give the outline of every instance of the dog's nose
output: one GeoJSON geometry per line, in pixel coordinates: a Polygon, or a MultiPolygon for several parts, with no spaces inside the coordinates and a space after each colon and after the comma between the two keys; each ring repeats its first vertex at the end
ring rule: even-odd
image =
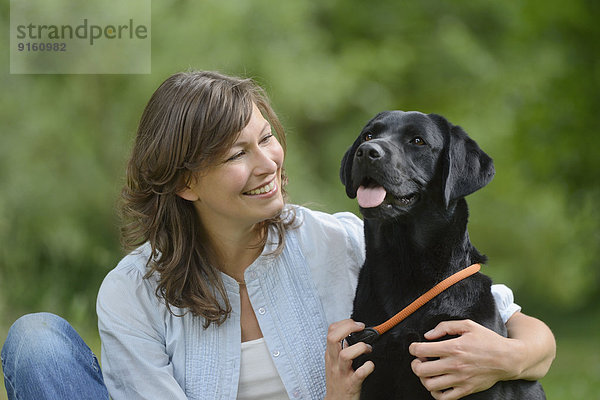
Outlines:
{"type": "Polygon", "coordinates": [[[376,160],[382,157],[383,151],[378,145],[370,143],[364,143],[357,149],[356,156],[358,158],[364,158],[368,157],[368,159],[372,160],[376,160]]]}

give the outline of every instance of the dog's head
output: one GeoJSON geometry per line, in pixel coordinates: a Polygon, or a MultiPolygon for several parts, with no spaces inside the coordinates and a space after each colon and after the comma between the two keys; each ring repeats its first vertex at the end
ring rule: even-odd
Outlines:
{"type": "Polygon", "coordinates": [[[442,116],[417,112],[387,111],[378,114],[367,123],[354,143],[344,155],[341,166],[340,177],[350,198],[357,197],[361,212],[367,218],[390,218],[408,214],[418,209],[421,204],[435,202],[446,208],[453,203],[483,187],[491,181],[494,175],[494,166],[491,158],[480,149],[476,142],[469,138],[464,129],[450,123],[442,116]]]}

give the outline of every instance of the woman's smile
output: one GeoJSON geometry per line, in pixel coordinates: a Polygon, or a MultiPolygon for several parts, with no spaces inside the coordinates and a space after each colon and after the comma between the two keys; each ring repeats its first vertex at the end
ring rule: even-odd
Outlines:
{"type": "Polygon", "coordinates": [[[255,189],[253,189],[244,193],[245,195],[252,196],[269,197],[273,195],[277,192],[278,188],[275,178],[272,181],[266,184],[255,189]]]}

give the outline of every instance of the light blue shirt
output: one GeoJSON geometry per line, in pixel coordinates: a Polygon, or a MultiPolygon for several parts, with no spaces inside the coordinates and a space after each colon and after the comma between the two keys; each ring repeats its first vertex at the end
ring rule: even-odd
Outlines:
{"type": "MultiPolygon", "coordinates": [[[[124,258],[106,277],[98,294],[97,309],[102,347],[102,365],[105,381],[112,399],[236,399],[240,367],[241,339],[239,286],[233,278],[221,274],[232,308],[232,313],[220,327],[213,324],[203,330],[203,319],[173,307],[174,316],[155,294],[157,278],[144,279],[150,248],[144,245],[124,258]]],[[[358,273],[365,257],[362,220],[350,213],[326,214],[295,206],[299,227],[288,231],[283,252],[276,256],[268,255],[275,245],[268,243],[263,252],[245,271],[245,279],[250,300],[278,372],[291,399],[322,399],[325,395],[325,369],[324,358],[328,324],[350,317],[358,273]]],[[[520,307],[513,303],[512,291],[503,285],[493,285],[492,290],[502,317],[506,321],[520,307]]],[[[268,239],[277,239],[271,231],[268,239]]]]}

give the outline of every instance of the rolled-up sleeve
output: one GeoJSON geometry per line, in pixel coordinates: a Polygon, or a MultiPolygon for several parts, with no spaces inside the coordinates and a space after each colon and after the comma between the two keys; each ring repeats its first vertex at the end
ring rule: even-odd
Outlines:
{"type": "Polygon", "coordinates": [[[505,324],[515,312],[521,311],[521,307],[514,302],[514,296],[512,290],[506,286],[502,284],[494,284],[491,288],[492,293],[501,316],[501,317],[505,324]]]}
{"type": "Polygon", "coordinates": [[[174,377],[172,364],[166,350],[164,330],[164,323],[161,319],[161,305],[151,286],[137,268],[116,268],[108,274],[100,288],[97,300],[97,309],[99,329],[102,345],[102,367],[106,385],[113,400],[158,399],[186,399],[185,393],[174,377]]]}

